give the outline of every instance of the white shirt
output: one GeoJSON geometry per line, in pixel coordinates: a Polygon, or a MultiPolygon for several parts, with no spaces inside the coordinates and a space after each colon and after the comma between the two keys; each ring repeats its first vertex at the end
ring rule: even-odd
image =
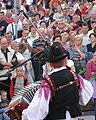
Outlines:
{"type": "Polygon", "coordinates": [[[91,41],[90,41],[88,33],[86,34],[88,35],[83,35],[83,32],[81,35],[83,40],[82,43],[82,45],[85,45],[86,47],[86,45],[91,43],[91,41]]]}
{"type": "Polygon", "coordinates": [[[89,37],[91,33],[94,33],[93,29],[89,31],[88,30],[88,35],[89,37]]]}
{"type": "Polygon", "coordinates": [[[22,38],[19,38],[14,40],[17,41],[19,44],[22,38]]]}
{"type": "Polygon", "coordinates": [[[74,8],[74,12],[78,9],[80,9],[80,7],[78,3],[75,4],[73,10],[74,8]]]}
{"type": "MultiPolygon", "coordinates": [[[[15,27],[16,29],[16,24],[14,23],[10,24],[9,24],[6,29],[6,33],[10,32],[14,35],[11,37],[16,36],[16,31],[15,27]]],[[[17,26],[17,31],[21,30],[22,29],[18,23],[17,26]]]]}
{"type": "Polygon", "coordinates": [[[31,5],[33,2],[33,0],[26,0],[26,4],[29,5],[31,5]]]}
{"type": "Polygon", "coordinates": [[[21,60],[25,60],[25,59],[21,53],[17,52],[16,55],[16,56],[19,62],[21,60]]]}
{"type": "Polygon", "coordinates": [[[22,5],[21,4],[20,10],[23,10],[25,14],[27,12],[25,7],[22,5]]]}
{"type": "Polygon", "coordinates": [[[67,66],[71,68],[74,64],[74,62],[72,60],[68,59],[67,64],[67,66]]]}

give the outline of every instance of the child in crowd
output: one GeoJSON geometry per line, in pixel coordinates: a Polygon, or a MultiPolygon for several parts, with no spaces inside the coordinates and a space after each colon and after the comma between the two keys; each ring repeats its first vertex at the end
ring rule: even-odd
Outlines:
{"type": "Polygon", "coordinates": [[[7,92],[3,90],[0,91],[1,96],[0,109],[0,120],[10,120],[10,118],[3,112],[5,112],[7,107],[8,107],[9,103],[9,100],[7,98],[7,92]]]}
{"type": "Polygon", "coordinates": [[[14,94],[18,92],[19,90],[28,85],[28,80],[26,76],[24,75],[24,71],[22,65],[20,68],[19,66],[16,70],[16,76],[13,77],[11,81],[10,90],[10,94],[11,98],[12,98],[14,94]]]}
{"type": "Polygon", "coordinates": [[[4,108],[8,107],[9,103],[9,100],[7,98],[7,92],[3,90],[1,90],[1,98],[0,107],[1,109],[4,108]]]}

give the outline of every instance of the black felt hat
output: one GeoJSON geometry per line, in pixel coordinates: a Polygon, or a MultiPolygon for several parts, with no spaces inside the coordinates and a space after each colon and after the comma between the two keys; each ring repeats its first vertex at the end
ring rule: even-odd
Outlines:
{"type": "Polygon", "coordinates": [[[48,57],[46,61],[49,62],[53,62],[51,63],[56,62],[60,60],[63,59],[69,55],[65,52],[65,51],[62,46],[59,42],[57,42],[53,43],[53,44],[50,48],[48,52],[48,57]]]}

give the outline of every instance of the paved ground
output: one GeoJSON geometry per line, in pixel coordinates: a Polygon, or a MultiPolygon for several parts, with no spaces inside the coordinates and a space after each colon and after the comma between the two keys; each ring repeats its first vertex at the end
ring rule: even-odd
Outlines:
{"type": "MultiPolygon", "coordinates": [[[[84,116],[80,117],[80,120],[81,120],[81,118],[85,120],[95,120],[94,116],[92,115],[87,115],[89,116],[84,116]]],[[[2,120],[2,115],[0,115],[0,120],[2,120]]]]}
{"type": "Polygon", "coordinates": [[[94,111],[89,111],[87,112],[83,112],[82,114],[83,116],[79,118],[81,118],[85,120],[95,120],[94,113],[94,111]]]}
{"type": "Polygon", "coordinates": [[[82,116],[81,118],[85,120],[95,120],[95,118],[92,114],[91,116],[89,115],[87,116],[82,116]]]}

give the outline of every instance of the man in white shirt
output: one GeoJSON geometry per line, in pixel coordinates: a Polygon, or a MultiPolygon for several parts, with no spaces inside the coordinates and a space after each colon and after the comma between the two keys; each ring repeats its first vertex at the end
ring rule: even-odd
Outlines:
{"type": "Polygon", "coordinates": [[[86,45],[91,43],[90,38],[89,40],[88,29],[88,24],[84,22],[82,25],[82,35],[81,33],[82,39],[83,39],[82,44],[86,46],[86,45]]]}

